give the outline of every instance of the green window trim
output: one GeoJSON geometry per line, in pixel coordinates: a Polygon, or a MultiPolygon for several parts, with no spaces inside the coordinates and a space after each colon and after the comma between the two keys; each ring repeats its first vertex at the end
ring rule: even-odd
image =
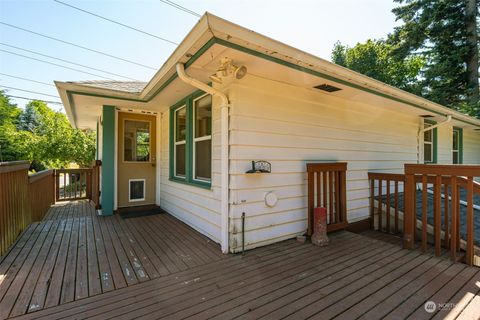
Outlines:
{"type": "MultiPolygon", "coordinates": [[[[429,163],[436,164],[438,161],[438,132],[437,128],[433,128],[435,129],[432,129],[433,138],[432,145],[433,143],[432,149],[432,153],[433,153],[431,163],[429,160],[428,162],[424,161],[424,163],[429,163]]],[[[437,122],[432,120],[429,120],[425,119],[424,122],[426,124],[433,125],[437,124],[437,122]]]]}
{"type": "Polygon", "coordinates": [[[194,109],[193,104],[194,100],[206,94],[203,90],[198,90],[193,93],[177,102],[177,103],[170,107],[169,118],[169,180],[172,181],[184,184],[191,185],[207,189],[211,189],[211,181],[204,181],[193,179],[193,134],[194,136],[193,127],[194,109]],[[175,116],[175,112],[182,107],[186,107],[186,147],[185,154],[186,152],[185,167],[185,177],[180,177],[175,175],[175,116]]]}
{"type": "MultiPolygon", "coordinates": [[[[458,136],[458,164],[463,164],[463,129],[458,127],[453,127],[453,131],[456,131],[458,136]]],[[[453,132],[452,134],[452,140],[453,138],[453,132]]]]}

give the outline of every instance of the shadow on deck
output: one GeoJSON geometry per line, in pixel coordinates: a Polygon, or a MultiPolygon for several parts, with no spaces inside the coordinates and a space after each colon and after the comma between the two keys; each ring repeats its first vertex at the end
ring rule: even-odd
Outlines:
{"type": "Polygon", "coordinates": [[[342,232],[331,234],[331,245],[321,248],[291,240],[249,251],[244,255],[221,255],[218,246],[169,215],[165,214],[123,220],[118,217],[97,217],[86,201],[54,206],[47,219],[28,228],[10,251],[0,261],[0,318],[19,315],[23,319],[97,318],[102,319],[116,318],[221,319],[243,318],[296,319],[312,318],[325,319],[381,319],[477,318],[480,310],[480,269],[430,255],[402,249],[394,240],[390,242],[371,236],[342,232]],[[424,306],[429,299],[438,305],[433,313],[426,313],[424,306]]]}

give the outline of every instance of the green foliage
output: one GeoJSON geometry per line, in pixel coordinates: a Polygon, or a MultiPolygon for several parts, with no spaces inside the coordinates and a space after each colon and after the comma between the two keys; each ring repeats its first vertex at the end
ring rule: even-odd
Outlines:
{"type": "Polygon", "coordinates": [[[409,57],[405,59],[396,59],[392,53],[394,48],[384,40],[369,40],[365,43],[358,43],[352,48],[343,45],[339,42],[336,43],[332,53],[332,60],[333,62],[388,84],[415,93],[419,91],[418,85],[416,81],[425,62],[421,57],[409,57]]]}
{"type": "MultiPolygon", "coordinates": [[[[468,36],[467,25],[466,0],[393,0],[401,5],[392,11],[403,24],[396,28],[388,41],[395,46],[394,56],[398,59],[408,58],[412,56],[422,57],[426,62],[418,82],[422,88],[421,95],[431,100],[458,110],[473,113],[478,106],[478,99],[473,100],[469,98],[478,94],[478,75],[471,84],[468,79],[467,65],[472,63],[474,69],[478,70],[478,47],[474,44],[477,51],[476,58],[472,56],[471,47],[468,36]]],[[[473,16],[473,24],[477,20],[473,16]]],[[[478,11],[475,16],[478,20],[478,11]]]]}
{"type": "Polygon", "coordinates": [[[23,112],[15,106],[8,105],[9,101],[2,93],[0,95],[2,99],[1,114],[8,114],[5,110],[10,110],[10,116],[0,122],[0,141],[5,161],[20,160],[30,160],[35,169],[46,167],[51,168],[57,168],[64,167],[71,163],[76,163],[82,166],[87,166],[94,160],[95,148],[95,132],[73,129],[63,113],[52,111],[45,103],[38,101],[32,101],[28,104],[23,112]]]}

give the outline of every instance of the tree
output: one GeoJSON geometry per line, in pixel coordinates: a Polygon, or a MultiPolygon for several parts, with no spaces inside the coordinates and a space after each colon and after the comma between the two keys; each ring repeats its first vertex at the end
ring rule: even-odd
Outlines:
{"type": "Polygon", "coordinates": [[[0,91],[0,161],[12,161],[18,159],[21,155],[12,143],[16,131],[16,127],[18,123],[20,114],[22,110],[15,105],[11,103],[8,97],[4,95],[3,91],[0,91]]]}
{"type": "Polygon", "coordinates": [[[388,42],[395,47],[394,54],[397,59],[407,59],[413,56],[420,56],[426,61],[419,83],[422,88],[421,95],[431,100],[458,110],[467,112],[480,116],[479,99],[479,84],[478,80],[479,60],[478,50],[479,30],[477,25],[479,0],[393,0],[401,4],[392,11],[403,24],[396,27],[388,42]]]}
{"type": "Polygon", "coordinates": [[[94,158],[95,150],[95,135],[92,131],[73,129],[63,113],[53,111],[42,101],[31,101],[23,111],[9,102],[8,98],[0,91],[0,142],[3,161],[24,160],[31,160],[33,170],[40,170],[46,168],[57,168],[64,167],[71,163],[76,163],[82,166],[88,166],[94,158]]]}
{"type": "Polygon", "coordinates": [[[415,56],[404,59],[396,59],[393,53],[394,47],[381,39],[379,40],[368,40],[364,43],[359,43],[351,48],[338,42],[335,45],[332,52],[332,61],[335,63],[373,78],[401,89],[416,93],[420,91],[417,81],[420,71],[424,64],[423,58],[415,56]]]}

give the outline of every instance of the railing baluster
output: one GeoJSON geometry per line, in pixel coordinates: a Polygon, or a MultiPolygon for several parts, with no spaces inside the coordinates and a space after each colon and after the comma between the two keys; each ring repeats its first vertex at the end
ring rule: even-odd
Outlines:
{"type": "Polygon", "coordinates": [[[394,194],[394,199],[395,203],[394,205],[395,211],[394,216],[395,214],[395,219],[394,224],[395,222],[394,231],[397,235],[398,231],[398,200],[399,202],[398,195],[398,181],[395,181],[394,194]]]}
{"type": "Polygon", "coordinates": [[[441,253],[441,175],[436,175],[435,179],[434,192],[434,228],[435,248],[435,255],[440,257],[441,253]]]}
{"type": "Polygon", "coordinates": [[[372,178],[370,178],[370,217],[371,223],[370,221],[371,227],[371,228],[375,230],[374,210],[374,179],[372,178]]]}
{"type": "Polygon", "coordinates": [[[474,231],[473,208],[473,177],[469,176],[467,182],[467,219],[466,234],[467,238],[466,245],[466,264],[472,266],[474,258],[474,231]]]}
{"type": "Polygon", "coordinates": [[[339,171],[335,171],[335,182],[334,180],[335,186],[335,211],[336,221],[342,221],[340,209],[340,205],[341,199],[340,200],[341,194],[340,186],[341,188],[340,179],[340,173],[339,171]]]}
{"type": "Polygon", "coordinates": [[[427,216],[427,208],[428,204],[427,199],[427,187],[428,189],[427,181],[427,177],[426,175],[422,175],[422,247],[422,251],[426,252],[427,248],[427,227],[428,223],[427,216]]]}
{"type": "Polygon", "coordinates": [[[308,173],[308,183],[307,181],[308,187],[308,224],[307,235],[310,236],[313,234],[313,221],[314,197],[314,172],[312,171],[308,173]]]}
{"type": "Polygon", "coordinates": [[[321,207],[321,172],[317,172],[315,173],[316,177],[316,196],[317,194],[316,199],[317,197],[316,205],[317,207],[321,207]]]}
{"type": "Polygon", "coordinates": [[[334,223],[339,222],[335,220],[334,213],[333,192],[334,194],[333,185],[333,171],[329,171],[328,174],[328,187],[329,203],[328,207],[329,207],[330,218],[331,220],[329,221],[334,221],[334,223]]]}
{"type": "Polygon", "coordinates": [[[444,247],[448,249],[450,244],[449,237],[449,190],[449,186],[446,182],[444,185],[444,247]]]}
{"type": "Polygon", "coordinates": [[[390,213],[390,180],[387,179],[386,182],[386,229],[387,233],[389,233],[391,232],[390,225],[390,218],[391,220],[390,213]]]}
{"type": "Polygon", "coordinates": [[[382,218],[383,214],[382,205],[382,181],[380,178],[378,181],[378,195],[377,199],[378,203],[378,215],[379,227],[379,231],[382,231],[383,229],[383,223],[382,218]]]}
{"type": "Polygon", "coordinates": [[[451,258],[454,261],[458,260],[456,255],[458,249],[457,242],[457,233],[459,222],[459,213],[457,205],[458,199],[457,178],[454,174],[451,177],[451,207],[451,238],[450,242],[451,258]]]}

